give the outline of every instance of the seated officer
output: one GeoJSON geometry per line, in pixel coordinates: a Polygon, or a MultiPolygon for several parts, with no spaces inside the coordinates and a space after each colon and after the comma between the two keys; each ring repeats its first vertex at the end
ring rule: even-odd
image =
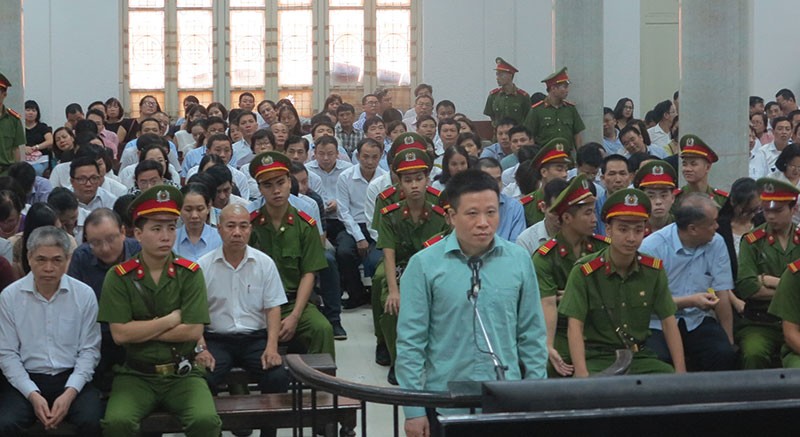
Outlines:
{"type": "Polygon", "coordinates": [[[784,341],[780,319],[768,313],[768,308],[787,265],[800,257],[800,228],[792,222],[792,216],[800,190],[790,183],[767,178],[762,178],[757,181],[766,223],[742,237],[738,261],[738,274],[735,291],[737,296],[746,301],[742,320],[735,328],[735,338],[741,349],[742,365],[745,369],[759,369],[771,367],[777,360],[779,350],[784,341]]]}
{"type": "Polygon", "coordinates": [[[675,206],[679,205],[682,196],[688,193],[695,192],[705,193],[714,200],[721,207],[724,205],[728,197],[728,193],[719,189],[714,188],[709,185],[708,178],[712,164],[718,161],[718,157],[715,152],[696,135],[687,134],[682,137],[680,141],[680,145],[681,171],[688,184],[675,192],[675,206]]]}
{"type": "MultiPolygon", "coordinates": [[[[382,282],[381,297],[381,305],[384,309],[379,321],[393,364],[396,358],[397,318],[400,302],[399,279],[411,256],[423,249],[423,243],[434,235],[446,231],[449,227],[445,219],[445,211],[437,205],[429,203],[425,197],[432,163],[427,152],[417,149],[410,149],[396,155],[392,164],[392,169],[400,178],[400,188],[405,195],[405,199],[383,208],[380,212],[382,216],[378,222],[378,236],[377,246],[382,249],[386,280],[382,282]]],[[[393,366],[389,372],[388,379],[391,384],[397,385],[393,366]]]]}
{"type": "Polygon", "coordinates": [[[606,201],[601,212],[610,242],[609,247],[579,260],[569,275],[564,296],[559,306],[559,312],[568,318],[568,337],[570,353],[576,378],[602,371],[614,362],[616,349],[628,348],[635,353],[629,370],[630,374],[685,372],[682,343],[675,316],[676,307],[670,294],[666,275],[661,266],[661,260],[638,253],[650,211],[650,204],[646,195],[638,189],[622,189],[610,195],[606,201]],[[652,312],[657,315],[675,368],[657,358],[656,352],[642,347],[650,334],[649,323],[652,312]]]}
{"type": "MultiPolygon", "coordinates": [[[[204,274],[207,291],[211,322],[207,328],[199,349],[206,349],[197,355],[197,361],[211,371],[207,378],[212,391],[217,393],[217,387],[234,366],[241,367],[250,373],[259,376],[259,388],[262,393],[279,393],[288,391],[289,379],[278,352],[278,339],[281,322],[280,306],[286,302],[286,296],[275,263],[262,252],[247,245],[251,232],[250,215],[245,207],[238,205],[229,205],[222,210],[218,229],[223,245],[200,258],[198,262],[204,274]]],[[[262,430],[261,435],[274,434],[275,430],[262,430]]]]}
{"type": "Polygon", "coordinates": [[[16,436],[38,419],[47,430],[56,429],[64,420],[77,426],[79,435],[100,436],[99,420],[102,416],[102,405],[99,392],[90,382],[100,355],[100,327],[96,322],[97,302],[91,288],[77,280],[65,275],[70,255],[72,242],[64,231],[50,225],[33,230],[27,242],[31,273],[8,286],[0,295],[0,369],[8,382],[0,393],[0,436],[16,436]]]}
{"type": "Polygon", "coordinates": [[[774,296],[769,308],[769,313],[782,319],[782,329],[785,342],[781,350],[782,364],[784,368],[800,368],[800,293],[797,292],[800,287],[800,258],[791,263],[781,276],[774,296]]]}
{"type": "Polygon", "coordinates": [[[298,210],[289,204],[291,185],[289,170],[291,163],[286,156],[278,152],[265,152],[255,156],[249,166],[250,173],[257,182],[265,203],[259,210],[251,214],[252,231],[248,244],[270,256],[275,262],[283,284],[288,302],[281,307],[281,323],[279,337],[280,342],[287,342],[296,337],[307,349],[308,353],[328,353],[335,357],[335,350],[332,326],[314,305],[309,305],[309,299],[315,283],[315,273],[328,266],[315,220],[306,213],[298,210]]]}
{"type": "Polygon", "coordinates": [[[645,237],[674,222],[674,217],[671,212],[675,199],[674,191],[677,185],[677,174],[669,163],[659,160],[652,160],[641,166],[635,174],[633,182],[634,187],[643,191],[649,197],[652,207],[651,215],[646,226],[645,237]]]}
{"type": "Polygon", "coordinates": [[[561,299],[567,284],[567,279],[577,259],[606,248],[608,244],[608,238],[593,233],[596,226],[596,216],[594,212],[595,197],[590,189],[590,182],[581,174],[572,179],[567,188],[554,200],[549,212],[558,216],[560,231],[550,240],[539,248],[532,257],[537,276],[541,296],[543,311],[547,327],[549,362],[548,371],[552,375],[570,376],[574,370],[569,358],[569,348],[566,335],[567,321],[563,316],[559,318],[557,310],[557,301],[561,299]]]}
{"type": "Polygon", "coordinates": [[[113,340],[126,349],[126,364],[117,367],[103,425],[105,436],[138,436],[141,420],[159,406],[178,417],[187,436],[220,436],[221,423],[201,368],[192,364],[197,351],[195,347],[202,335],[204,324],[210,323],[205,283],[197,264],[173,255],[172,250],[176,237],[176,223],[182,204],[182,196],[179,189],[161,184],[142,192],[130,205],[135,237],[141,244],[141,251],[134,257],[116,266],[107,273],[100,299],[99,322],[108,322],[113,340]]]}
{"type": "Polygon", "coordinates": [[[520,201],[524,206],[526,221],[526,226],[529,227],[545,218],[545,212],[543,208],[544,196],[544,186],[553,179],[566,179],[569,165],[571,162],[569,158],[569,149],[565,148],[568,143],[564,138],[554,138],[543,146],[536,155],[533,160],[532,166],[540,180],[539,188],[535,191],[521,198],[520,201]]]}

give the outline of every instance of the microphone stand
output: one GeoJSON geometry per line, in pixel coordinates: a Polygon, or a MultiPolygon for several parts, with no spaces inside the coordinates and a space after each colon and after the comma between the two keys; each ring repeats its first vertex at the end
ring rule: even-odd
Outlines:
{"type": "Polygon", "coordinates": [[[472,302],[474,319],[477,321],[489,351],[480,351],[489,354],[493,362],[497,380],[501,381],[506,380],[505,371],[509,368],[503,364],[498,356],[495,352],[491,341],[487,332],[477,305],[478,295],[481,287],[479,270],[483,262],[478,258],[473,257],[469,259],[468,264],[472,272],[471,288],[467,292],[468,301],[472,302]]]}

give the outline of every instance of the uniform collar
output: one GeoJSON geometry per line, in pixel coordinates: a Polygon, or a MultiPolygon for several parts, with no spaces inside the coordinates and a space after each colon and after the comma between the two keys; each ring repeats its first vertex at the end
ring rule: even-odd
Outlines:
{"type": "MultiPolygon", "coordinates": [[[[612,261],[610,256],[611,252],[609,248],[601,254],[600,259],[604,264],[604,272],[606,276],[609,276],[616,273],[618,276],[623,277],[617,271],[615,266],[612,261]]],[[[641,258],[637,251],[637,255],[628,274],[628,278],[634,273],[639,271],[639,261],[641,258]]]]}
{"type": "MultiPolygon", "coordinates": [[[[423,222],[429,221],[433,212],[431,205],[425,202],[422,209],[422,213],[419,218],[423,222]]],[[[412,217],[410,209],[405,202],[402,207],[402,220],[412,221],[412,217]]]]}
{"type": "MultiPolygon", "coordinates": [[[[571,248],[564,243],[566,240],[560,230],[554,238],[558,243],[558,253],[561,258],[563,258],[570,254],[571,248]]],[[[581,240],[581,246],[586,253],[590,253],[594,252],[597,248],[597,244],[592,241],[592,237],[586,237],[581,240]]],[[[578,254],[577,258],[581,258],[582,254],[578,254]]]]}

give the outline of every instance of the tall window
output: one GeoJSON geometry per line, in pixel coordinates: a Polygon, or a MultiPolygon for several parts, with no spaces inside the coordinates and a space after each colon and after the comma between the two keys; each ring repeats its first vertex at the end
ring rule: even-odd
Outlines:
{"type": "Polygon", "coordinates": [[[392,90],[396,106],[407,106],[410,101],[410,88],[416,77],[416,51],[418,35],[414,17],[418,0],[126,0],[126,17],[123,36],[126,49],[123,56],[125,68],[124,87],[129,109],[134,116],[138,114],[138,102],[146,94],[154,95],[171,116],[182,115],[181,101],[189,94],[197,96],[203,105],[219,100],[229,108],[238,106],[238,96],[245,91],[253,93],[257,100],[287,98],[293,101],[301,115],[310,116],[320,110],[328,93],[339,93],[348,101],[359,104],[362,95],[380,87],[392,90]]]}

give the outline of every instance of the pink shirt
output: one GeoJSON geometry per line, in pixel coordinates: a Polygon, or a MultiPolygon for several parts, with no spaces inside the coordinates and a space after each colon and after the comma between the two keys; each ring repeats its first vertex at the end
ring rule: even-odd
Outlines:
{"type": "Polygon", "coordinates": [[[105,129],[99,133],[99,137],[102,141],[105,146],[113,151],[114,155],[112,156],[117,156],[117,151],[118,147],[119,139],[116,133],[112,132],[107,129],[105,129]]]}

